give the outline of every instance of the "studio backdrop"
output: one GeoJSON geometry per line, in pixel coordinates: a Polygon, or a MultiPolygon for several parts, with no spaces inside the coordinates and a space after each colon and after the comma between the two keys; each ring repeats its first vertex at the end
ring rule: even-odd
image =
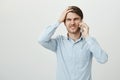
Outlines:
{"type": "MultiPolygon", "coordinates": [[[[61,14],[64,9],[68,6],[74,5],[80,7],[82,10],[84,14],[84,22],[86,22],[90,28],[90,35],[96,38],[100,45],[108,54],[108,62],[104,64],[101,64],[97,63],[95,59],[93,59],[92,68],[92,74],[93,80],[120,80],[120,75],[119,77],[120,71],[120,5],[120,1],[118,0],[0,0],[0,80],[55,80],[56,78],[56,71],[57,63],[56,54],[44,48],[38,43],[38,39],[40,35],[42,30],[47,26],[57,21],[61,14]]],[[[61,24],[57,30],[54,36],[59,35],[59,34],[66,35],[66,29],[64,25],[65,24],[61,24]]]]}

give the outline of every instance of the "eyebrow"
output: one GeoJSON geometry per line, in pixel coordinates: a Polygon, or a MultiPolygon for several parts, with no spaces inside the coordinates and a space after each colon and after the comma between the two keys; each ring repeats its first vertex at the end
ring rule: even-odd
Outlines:
{"type": "MultiPolygon", "coordinates": [[[[74,20],[79,19],[81,19],[77,17],[75,18],[74,19],[74,20]]],[[[66,18],[66,20],[71,20],[71,18],[66,18]]]]}

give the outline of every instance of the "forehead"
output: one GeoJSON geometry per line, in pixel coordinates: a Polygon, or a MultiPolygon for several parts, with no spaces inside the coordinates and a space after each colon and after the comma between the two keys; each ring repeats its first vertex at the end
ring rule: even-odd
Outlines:
{"type": "Polygon", "coordinates": [[[68,12],[70,13],[67,13],[66,18],[79,18],[81,17],[77,14],[72,12],[68,12]]]}

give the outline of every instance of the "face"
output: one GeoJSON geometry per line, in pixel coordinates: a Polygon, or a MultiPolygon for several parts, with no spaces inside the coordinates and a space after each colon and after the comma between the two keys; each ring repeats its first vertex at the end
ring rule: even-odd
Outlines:
{"type": "Polygon", "coordinates": [[[81,17],[75,13],[71,12],[70,12],[66,15],[65,24],[65,25],[67,29],[68,33],[75,34],[79,32],[80,32],[80,28],[79,25],[81,21],[82,23],[81,17]]]}

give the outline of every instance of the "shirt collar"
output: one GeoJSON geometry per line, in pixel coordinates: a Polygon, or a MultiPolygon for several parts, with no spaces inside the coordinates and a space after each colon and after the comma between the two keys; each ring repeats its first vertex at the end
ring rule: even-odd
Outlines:
{"type": "MultiPolygon", "coordinates": [[[[83,35],[82,37],[81,35],[80,38],[75,41],[77,42],[84,39],[83,35]]],[[[67,32],[67,37],[66,38],[67,40],[71,40],[71,39],[68,34],[67,32]]]]}

